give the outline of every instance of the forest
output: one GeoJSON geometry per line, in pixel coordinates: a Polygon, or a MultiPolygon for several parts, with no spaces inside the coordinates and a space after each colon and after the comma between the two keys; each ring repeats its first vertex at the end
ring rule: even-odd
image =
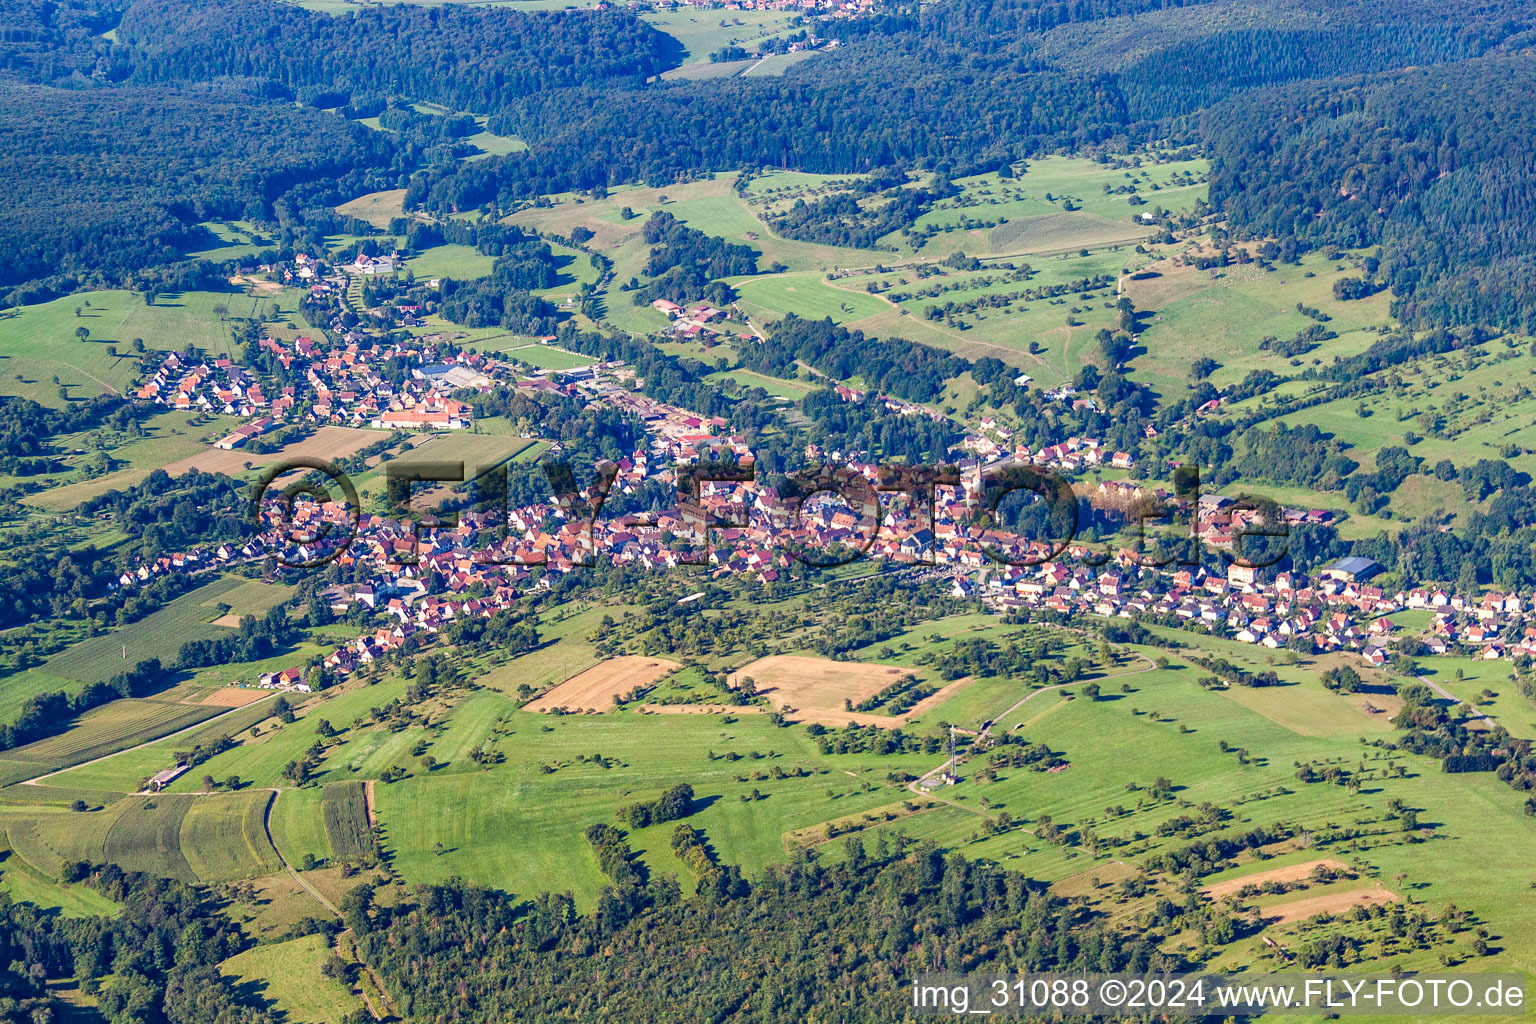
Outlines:
{"type": "MultiPolygon", "coordinates": [[[[410,903],[391,907],[376,905],[366,886],[352,892],[341,909],[405,1014],[450,1023],[587,1020],[600,1011],[617,1018],[663,1022],[789,1020],[887,1021],[902,1018],[911,977],[963,963],[971,970],[1159,970],[1179,965],[1156,948],[1158,928],[1123,931],[1102,923],[1082,923],[1061,900],[1039,890],[1023,875],[880,832],[868,850],[856,839],[847,841],[848,858],[828,866],[805,855],[747,884],[728,865],[715,886],[696,898],[684,898],[674,875],[646,878],[625,866],[627,845],[613,826],[596,826],[605,856],[622,882],[606,890],[592,914],[579,914],[566,894],[540,894],[524,901],[462,882],[417,887],[410,903]]],[[[1231,927],[1215,920],[1220,914],[1195,899],[1172,909],[1174,927],[1231,927]]]]}
{"type": "Polygon", "coordinates": [[[6,966],[0,977],[0,1020],[8,1024],[34,1024],[56,1020],[60,1005],[49,997],[48,982],[77,978],[96,996],[99,1013],[109,1024],[224,1024],[236,1020],[249,1024],[275,1024],[280,1019],[267,1010],[243,1001],[234,982],[220,974],[216,965],[248,945],[239,928],[219,913],[217,902],[202,890],[170,879],[83,862],[65,865],[66,880],[83,883],[124,908],[117,917],[70,918],[26,903],[0,902],[0,953],[6,966]]]}
{"type": "Polygon", "coordinates": [[[358,17],[339,18],[280,3],[247,4],[228,0],[196,4],[181,0],[137,0],[123,16],[118,35],[126,48],[131,80],[137,82],[205,81],[227,77],[264,79],[278,83],[313,106],[341,106],[373,96],[404,95],[459,111],[493,112],[519,97],[567,87],[613,83],[637,85],[678,61],[678,43],[626,12],[579,10],[527,13],[499,7],[387,5],[360,9],[358,17]]]}
{"type": "Polygon", "coordinates": [[[130,281],[141,268],[182,259],[181,249],[200,236],[196,222],[213,218],[280,218],[285,212],[273,203],[301,182],[323,180],[326,185],[304,201],[323,205],[388,182],[371,174],[387,170],[394,156],[383,136],[321,112],[266,102],[243,87],[61,89],[0,84],[0,187],[8,198],[0,212],[0,245],[8,257],[0,267],[0,290],[37,279],[65,277],[58,290],[130,281]]]}
{"type": "Polygon", "coordinates": [[[1408,321],[1436,325],[1479,323],[1527,331],[1536,329],[1536,161],[1532,157],[1536,120],[1527,95],[1531,61],[1523,57],[1488,57],[1462,63],[1247,94],[1214,109],[1205,118],[1212,165],[1211,201],[1227,214],[1233,226],[1249,236],[1293,237],[1308,245],[1382,246],[1378,285],[1393,289],[1395,314],[1408,321]]]}
{"type": "MultiPolygon", "coordinates": [[[[1314,0],[1246,9],[1239,20],[1219,4],[1137,0],[1064,4],[1043,0],[888,6],[875,15],[817,27],[844,44],[779,76],[672,82],[654,77],[683,60],[679,43],[623,10],[520,12],[498,7],[382,5],[342,19],[283,4],[17,0],[17,22],[0,40],[0,135],[41,141],[6,148],[0,178],[20,198],[0,220],[0,240],[19,256],[0,272],[0,287],[49,280],[15,299],[126,280],[146,267],[178,261],[205,218],[251,219],[274,228],[280,240],[315,239],[342,226],[329,208],[367,191],[408,186],[407,206],[442,214],[629,182],[664,184],[703,172],[778,167],[825,173],[937,171],[941,181],[1052,151],[1205,140],[1220,171],[1213,190],[1240,229],[1298,237],[1308,245],[1346,237],[1379,239],[1389,252],[1380,283],[1397,291],[1405,315],[1529,323],[1536,311],[1509,296],[1529,275],[1523,216],[1495,217],[1529,203],[1526,114],[1506,82],[1521,79],[1515,52],[1531,35],[1511,0],[1489,0],[1469,11],[1426,0],[1404,5],[1388,32],[1363,0],[1334,6],[1314,0]],[[1366,215],[1325,198],[1349,160],[1372,155],[1402,166],[1423,217],[1366,215]],[[528,151],[462,162],[454,147],[472,123],[407,114],[406,100],[488,115],[492,131],[529,141],[528,151]],[[1429,190],[1421,146],[1435,134],[1479,142],[1429,190]],[[1281,146],[1285,166],[1245,176],[1243,139],[1258,153],[1281,146]],[[1314,197],[1275,188],[1304,163],[1314,197]],[[1138,17],[1150,19],[1146,46],[1116,44],[1138,17]],[[374,133],[344,120],[383,114],[398,132],[374,133]],[[1407,141],[1393,154],[1366,154],[1383,130],[1407,141]],[[107,153],[130,173],[108,177],[84,153],[107,153]],[[1299,204],[1330,208],[1319,224],[1298,220],[1299,204]],[[1476,96],[1476,109],[1448,110],[1446,97],[1476,96]],[[1482,126],[1506,117],[1520,128],[1491,136],[1482,126]],[[217,150],[200,140],[196,125],[217,126],[217,150]],[[1088,24],[1109,42],[1073,45],[1088,24]],[[171,137],[197,140],[184,150],[157,141],[171,137]],[[69,86],[69,94],[32,92],[39,86],[69,86]],[[1354,84],[1317,80],[1366,74],[1354,84]],[[1298,82],[1277,94],[1255,87],[1298,82]],[[1328,158],[1309,162],[1308,145],[1328,158]]],[[[824,197],[776,216],[789,236],[861,246],[911,221],[934,197],[909,188],[874,213],[860,209],[857,194],[824,197]]],[[[1361,181],[1359,209],[1383,186],[1361,181]]]]}

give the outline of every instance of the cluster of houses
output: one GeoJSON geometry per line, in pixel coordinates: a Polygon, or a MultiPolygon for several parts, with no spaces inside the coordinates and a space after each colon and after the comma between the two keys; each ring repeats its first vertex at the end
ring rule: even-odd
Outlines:
{"type": "Polygon", "coordinates": [[[684,307],[663,298],[653,301],[651,306],[666,315],[671,321],[668,332],[677,337],[710,339],[718,336],[723,332],[714,325],[726,319],[726,313],[703,301],[689,307],[684,307]]]}
{"type": "Polygon", "coordinates": [[[964,447],[984,459],[1004,459],[1016,464],[1050,468],[1066,472],[1074,472],[1107,464],[1116,469],[1131,469],[1135,464],[1135,458],[1129,453],[1120,451],[1106,452],[1101,441],[1095,438],[1072,436],[1061,442],[1043,446],[1036,452],[1026,445],[1009,449],[1007,445],[1012,433],[990,417],[982,417],[979,424],[982,432],[966,437],[964,447]]]}
{"type": "Polygon", "coordinates": [[[806,12],[813,12],[826,17],[855,17],[872,13],[879,7],[875,0],[672,0],[672,6],[705,10],[760,10],[806,12]]]}
{"type": "MultiPolygon", "coordinates": [[[[1428,609],[1435,619],[1417,638],[1434,654],[1462,650],[1489,659],[1536,653],[1536,628],[1528,624],[1530,600],[1504,593],[1469,597],[1424,588],[1391,595],[1369,582],[1380,567],[1365,558],[1344,558],[1307,577],[1285,571],[1265,580],[1258,571],[1233,563],[1220,573],[1203,566],[1150,567],[1139,552],[1122,548],[1109,557],[1076,543],[1063,550],[994,530],[976,533],[965,524],[977,497],[968,485],[937,488],[932,515],[917,503],[875,496],[876,467],[847,461],[871,486],[847,500],[825,493],[799,503],[756,481],[704,481],[694,503],[642,516],[605,517],[589,524],[579,508],[552,500],[509,511],[505,540],[491,541],[501,525],[480,513],[465,513],[454,526],[418,531],[411,521],[365,515],[351,544],[336,557],[349,576],[366,582],[332,592],[338,610],[357,601],[396,620],[329,652],[323,664],[340,677],[389,654],[415,634],[436,634],[464,616],[488,617],[513,604],[527,586],[548,584],[545,575],[574,571],[597,556],[657,570],[688,567],[717,576],[749,572],[769,582],[840,549],[904,564],[934,565],[950,575],[952,596],[977,597],[1000,614],[1037,609],[1124,619],[1148,618],[1195,623],[1242,643],[1312,652],[1347,651],[1380,666],[1408,633],[1390,618],[1403,609],[1428,609]]],[[[742,450],[741,439],[721,434],[718,424],[626,392],[653,431],[649,445],[614,464],[610,493],[631,493],[647,479],[705,451],[742,450]]],[[[261,558],[281,547],[270,534],[259,542],[168,562],[146,572],[189,570],[212,563],[261,558]]],[[[315,535],[321,521],[341,521],[344,509],[304,504],[290,534],[315,535]]],[[[297,689],[305,680],[293,669],[263,677],[262,685],[297,689]]],[[[297,561],[321,552],[301,545],[282,550],[286,559],[297,561]]]]}
{"type": "Polygon", "coordinates": [[[272,355],[291,379],[302,373],[303,384],[283,386],[280,397],[290,409],[301,397],[306,403],[305,418],[312,422],[379,429],[434,430],[460,430],[472,426],[473,409],[450,395],[464,387],[489,388],[505,365],[492,357],[468,352],[440,356],[429,340],[408,344],[368,344],[354,335],[337,347],[302,336],[288,344],[269,337],[259,339],[259,349],[272,355]],[[384,371],[392,361],[414,367],[403,379],[384,371]]]}
{"type": "Polygon", "coordinates": [[[213,360],[195,359],[173,352],[166,355],[153,373],[133,392],[136,399],[177,410],[246,417],[258,416],[270,411],[280,415],[287,407],[269,402],[261,383],[250,370],[222,357],[213,360]]]}

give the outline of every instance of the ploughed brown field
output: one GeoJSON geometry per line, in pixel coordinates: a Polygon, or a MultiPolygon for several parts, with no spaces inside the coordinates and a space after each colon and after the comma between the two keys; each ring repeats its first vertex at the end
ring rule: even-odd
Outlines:
{"type": "Polygon", "coordinates": [[[1249,885],[1262,886],[1269,882],[1292,882],[1306,880],[1317,867],[1326,867],[1338,872],[1349,871],[1349,866],[1342,861],[1330,857],[1276,868],[1226,880],[1206,887],[1204,891],[1209,897],[1216,898],[1234,895],[1249,885]]]}

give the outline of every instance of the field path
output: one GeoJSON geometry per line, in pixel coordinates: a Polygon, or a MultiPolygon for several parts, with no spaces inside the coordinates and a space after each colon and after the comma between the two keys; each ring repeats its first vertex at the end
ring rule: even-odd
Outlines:
{"type": "MultiPolygon", "coordinates": [[[[947,805],[985,817],[985,812],[939,795],[922,787],[925,782],[944,772],[950,763],[947,756],[944,761],[907,785],[908,789],[915,794],[931,798],[947,805]]],[[[1033,690],[1006,709],[992,717],[983,732],[973,735],[990,736],[993,725],[1039,695],[1062,690],[1068,687],[1095,681],[1091,679],[1054,685],[1033,690]]],[[[1145,654],[1133,652],[1145,663],[1145,667],[1107,674],[1096,678],[1104,679],[1125,677],[1155,670],[1157,666],[1145,654]]]]}
{"type": "Polygon", "coordinates": [[[292,878],[308,892],[314,899],[335,916],[341,917],[340,911],[305,879],[301,875],[287,860],[276,843],[270,825],[272,813],[281,794],[281,789],[274,788],[270,790],[272,794],[264,813],[263,825],[268,840],[281,862],[292,878]]]}
{"type": "Polygon", "coordinates": [[[1460,705],[1465,704],[1472,708],[1472,712],[1468,717],[1468,721],[1488,720],[1493,721],[1491,716],[1473,706],[1470,701],[1458,697],[1431,678],[1419,676],[1418,681],[1425,683],[1438,694],[1451,702],[1453,708],[1460,705]]]}
{"type": "Polygon", "coordinates": [[[63,360],[59,360],[62,364],[70,367],[101,386],[108,392],[115,395],[121,396],[122,392],[115,386],[101,379],[83,368],[63,360]]]}
{"type": "Polygon", "coordinates": [[[274,692],[240,707],[232,707],[209,718],[203,719],[182,729],[133,746],[82,762],[65,766],[32,778],[18,781],[15,785],[37,785],[49,778],[79,768],[95,764],[126,753],[139,750],[143,748],[206,726],[231,713],[251,707],[263,700],[276,695],[278,691],[274,692]]]}

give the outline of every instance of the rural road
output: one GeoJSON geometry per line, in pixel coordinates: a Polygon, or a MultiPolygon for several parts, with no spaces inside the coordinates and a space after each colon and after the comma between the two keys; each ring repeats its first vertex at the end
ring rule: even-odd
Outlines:
{"type": "Polygon", "coordinates": [[[98,763],[120,755],[141,749],[204,727],[232,713],[249,708],[276,695],[278,691],[274,692],[240,707],[233,707],[181,729],[127,748],[79,763],[68,765],[29,779],[20,780],[14,785],[36,785],[47,779],[66,772],[98,763]]]}
{"type": "Polygon", "coordinates": [[[1469,721],[1487,719],[1492,720],[1490,716],[1478,709],[1467,700],[1458,697],[1446,689],[1437,682],[1427,678],[1417,677],[1416,681],[1423,683],[1438,694],[1450,701],[1453,707],[1465,704],[1472,709],[1472,714],[1467,717],[1469,721]]]}

